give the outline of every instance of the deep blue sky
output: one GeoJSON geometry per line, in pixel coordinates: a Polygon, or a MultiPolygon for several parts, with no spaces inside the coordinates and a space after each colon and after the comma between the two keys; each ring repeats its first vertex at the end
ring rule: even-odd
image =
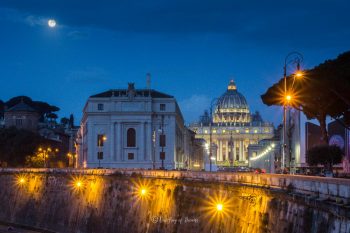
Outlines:
{"type": "Polygon", "coordinates": [[[276,124],[281,121],[281,109],[276,107],[268,107],[262,104],[260,97],[268,87],[282,77],[284,58],[291,51],[300,51],[304,56],[303,68],[311,68],[327,59],[334,58],[339,54],[350,49],[350,0],[260,1],[218,1],[208,0],[192,1],[188,0],[174,1],[155,0],[149,1],[123,0],[119,1],[59,0],[0,0],[0,76],[1,86],[0,99],[5,100],[18,95],[26,95],[35,100],[45,101],[60,107],[59,117],[67,116],[73,112],[79,121],[82,109],[89,95],[115,88],[126,88],[128,82],[135,82],[136,88],[146,88],[146,73],[150,72],[152,76],[152,88],[175,96],[179,103],[187,123],[195,121],[209,104],[211,99],[220,95],[224,92],[230,79],[234,79],[240,92],[245,95],[252,111],[259,110],[263,118],[276,124]],[[54,18],[59,25],[55,28],[49,28],[46,21],[50,18],[54,18]]]}

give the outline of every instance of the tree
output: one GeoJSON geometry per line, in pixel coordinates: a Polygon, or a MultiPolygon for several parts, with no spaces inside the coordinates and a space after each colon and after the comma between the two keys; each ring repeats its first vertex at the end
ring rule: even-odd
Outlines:
{"type": "Polygon", "coordinates": [[[10,128],[0,129],[0,161],[6,162],[10,166],[24,166],[26,156],[35,154],[35,152],[38,146],[47,140],[37,134],[30,131],[24,130],[20,130],[12,127],[10,128]]]}
{"type": "Polygon", "coordinates": [[[16,105],[22,102],[31,106],[33,106],[33,102],[31,98],[26,96],[17,96],[15,97],[14,97],[7,101],[5,104],[7,108],[11,108],[16,105]]]}
{"type": "MultiPolygon", "coordinates": [[[[323,144],[328,144],[328,134],[326,124],[327,115],[338,120],[344,116],[344,123],[350,123],[350,52],[347,52],[340,55],[335,60],[328,60],[312,69],[305,71],[303,80],[295,80],[294,75],[287,77],[287,90],[292,90],[293,94],[293,100],[288,104],[292,107],[302,111],[308,119],[317,119],[320,124],[323,144]]],[[[285,105],[284,92],[284,81],[282,78],[280,81],[268,89],[266,93],[261,96],[263,103],[270,106],[273,105],[285,105]]]]}
{"type": "Polygon", "coordinates": [[[38,154],[31,156],[26,156],[25,165],[28,167],[41,168],[45,166],[45,161],[44,157],[40,154],[38,152],[38,154]]]}
{"type": "Polygon", "coordinates": [[[70,114],[69,123],[69,128],[74,128],[74,118],[73,114],[70,114]]]}
{"type": "Polygon", "coordinates": [[[0,118],[4,116],[5,103],[1,100],[0,101],[0,118]]]}
{"type": "Polygon", "coordinates": [[[41,116],[42,120],[44,119],[50,114],[54,112],[56,112],[60,110],[58,107],[51,105],[48,104],[48,103],[40,101],[34,101],[34,106],[38,111],[41,116]]]}
{"type": "Polygon", "coordinates": [[[63,117],[62,119],[61,117],[60,123],[65,126],[69,125],[69,119],[67,117],[63,117]]]}
{"type": "Polygon", "coordinates": [[[338,146],[334,145],[321,145],[310,148],[307,152],[306,155],[307,164],[311,165],[323,165],[326,170],[332,171],[332,166],[341,162],[343,157],[344,153],[338,146]]]}
{"type": "MultiPolygon", "coordinates": [[[[22,102],[23,102],[28,105],[35,109],[39,114],[40,116],[40,120],[43,121],[47,116],[47,115],[51,114],[60,110],[59,108],[53,105],[51,105],[45,102],[39,101],[33,101],[30,97],[24,96],[16,96],[7,101],[5,104],[7,108],[10,108],[22,102]]],[[[0,113],[1,111],[1,103],[0,105],[0,113]]]]}

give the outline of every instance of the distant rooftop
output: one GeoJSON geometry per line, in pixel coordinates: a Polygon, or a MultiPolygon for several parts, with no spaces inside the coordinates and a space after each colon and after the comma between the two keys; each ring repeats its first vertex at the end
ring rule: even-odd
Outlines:
{"type": "MultiPolygon", "coordinates": [[[[147,97],[151,96],[153,98],[175,98],[172,96],[155,90],[149,89],[135,89],[134,92],[135,90],[136,97],[147,97]]],[[[127,97],[128,95],[128,89],[111,89],[111,90],[97,94],[90,96],[92,98],[99,98],[117,97],[127,97]]]]}
{"type": "Polygon", "coordinates": [[[38,111],[27,104],[23,102],[21,102],[17,104],[10,108],[4,111],[9,112],[36,112],[38,111]]]}

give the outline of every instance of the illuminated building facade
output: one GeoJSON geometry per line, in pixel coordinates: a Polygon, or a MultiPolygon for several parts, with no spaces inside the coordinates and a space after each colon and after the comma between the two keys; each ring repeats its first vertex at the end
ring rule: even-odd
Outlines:
{"type": "Polygon", "coordinates": [[[83,110],[83,116],[80,129],[78,133],[77,145],[78,161],[80,167],[129,168],[160,168],[171,169],[187,167],[192,147],[188,143],[190,142],[191,134],[184,124],[183,116],[174,97],[151,89],[135,89],[133,83],[129,83],[128,89],[119,89],[111,90],[91,96],[88,100],[83,110]]]}
{"type": "Polygon", "coordinates": [[[211,142],[211,148],[213,160],[216,160],[217,165],[222,166],[234,166],[232,165],[248,166],[248,146],[251,144],[258,144],[259,141],[265,139],[271,139],[274,135],[274,128],[272,123],[264,122],[258,112],[251,114],[248,104],[245,98],[237,89],[235,82],[231,80],[227,88],[226,92],[221,95],[215,102],[215,106],[213,108],[212,114],[206,112],[200,119],[198,123],[191,124],[190,128],[196,132],[196,137],[205,139],[207,143],[211,142]]]}

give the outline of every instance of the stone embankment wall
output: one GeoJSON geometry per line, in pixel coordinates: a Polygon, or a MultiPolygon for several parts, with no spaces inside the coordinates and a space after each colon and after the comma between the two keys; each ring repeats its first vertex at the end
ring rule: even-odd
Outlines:
{"type": "Polygon", "coordinates": [[[349,197],[347,181],[335,179],[311,179],[307,177],[264,175],[196,172],[111,170],[41,170],[7,169],[0,171],[0,221],[11,222],[52,230],[58,232],[118,232],[122,233],[153,232],[171,233],[176,232],[301,232],[350,232],[350,208],[346,201],[349,197]],[[222,211],[217,210],[218,204],[222,204],[222,211]]]}

